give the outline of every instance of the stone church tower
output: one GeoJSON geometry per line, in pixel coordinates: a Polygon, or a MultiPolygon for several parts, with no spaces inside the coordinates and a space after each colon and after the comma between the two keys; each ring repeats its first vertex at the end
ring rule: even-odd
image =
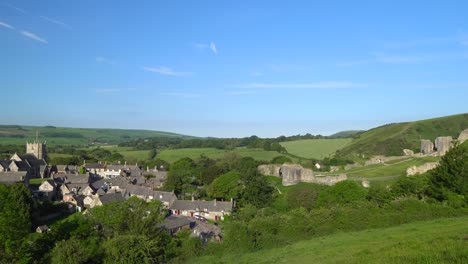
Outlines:
{"type": "Polygon", "coordinates": [[[35,155],[37,159],[45,159],[46,155],[46,142],[43,143],[39,141],[38,137],[38,133],[36,130],[36,137],[35,141],[31,143],[27,142],[26,147],[26,153],[35,155]]]}

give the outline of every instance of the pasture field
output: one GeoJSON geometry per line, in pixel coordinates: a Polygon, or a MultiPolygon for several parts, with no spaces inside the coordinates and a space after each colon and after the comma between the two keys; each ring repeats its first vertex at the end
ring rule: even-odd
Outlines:
{"type": "Polygon", "coordinates": [[[195,259],[190,259],[190,263],[468,263],[468,217],[464,217],[443,218],[434,220],[415,222],[394,227],[387,228],[371,229],[355,232],[339,233],[298,242],[284,247],[265,250],[249,253],[216,255],[200,257],[195,259]]]}
{"type": "Polygon", "coordinates": [[[338,138],[336,139],[317,139],[301,140],[285,142],[280,143],[287,151],[289,153],[296,156],[311,159],[322,159],[329,156],[333,155],[336,151],[343,148],[353,140],[349,138],[338,138]]]}
{"type": "Polygon", "coordinates": [[[182,158],[187,157],[192,159],[196,159],[203,155],[213,159],[218,159],[223,158],[226,153],[232,152],[237,154],[243,157],[251,157],[257,160],[269,161],[275,157],[284,155],[274,151],[266,151],[262,149],[248,148],[238,148],[234,150],[230,151],[220,149],[210,148],[185,148],[183,149],[168,149],[162,150],[158,152],[156,157],[166,161],[172,163],[182,158]]]}
{"type": "Polygon", "coordinates": [[[354,168],[347,171],[339,171],[346,173],[349,179],[358,179],[365,178],[371,180],[376,180],[394,177],[397,178],[397,177],[406,175],[406,169],[411,166],[419,166],[424,164],[428,162],[435,162],[439,160],[439,157],[422,157],[420,158],[411,158],[403,160],[398,161],[394,161],[384,164],[371,165],[369,166],[354,168]]]}

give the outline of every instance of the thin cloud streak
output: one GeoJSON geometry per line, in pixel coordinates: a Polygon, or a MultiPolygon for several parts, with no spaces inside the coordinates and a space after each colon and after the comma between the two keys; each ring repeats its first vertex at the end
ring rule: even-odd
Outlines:
{"type": "Polygon", "coordinates": [[[257,89],[280,89],[284,88],[289,89],[287,88],[296,89],[319,89],[342,88],[353,88],[364,87],[368,85],[358,83],[348,82],[343,82],[329,81],[327,82],[305,83],[279,83],[275,84],[271,83],[252,83],[232,85],[232,87],[240,88],[257,89]]]}
{"type": "Polygon", "coordinates": [[[24,36],[36,41],[40,42],[44,44],[48,44],[47,40],[44,39],[38,36],[33,33],[26,31],[21,31],[21,34],[24,35],[24,36]]]}
{"type": "Polygon", "coordinates": [[[150,72],[157,73],[161,75],[174,76],[185,76],[193,74],[190,72],[178,72],[168,67],[162,66],[158,67],[142,67],[143,70],[150,72]]]}
{"type": "Polygon", "coordinates": [[[214,54],[218,54],[218,52],[216,46],[214,42],[211,42],[210,44],[210,48],[214,54]]]}
{"type": "Polygon", "coordinates": [[[8,3],[4,3],[4,5],[5,5],[20,12],[20,13],[27,14],[29,13],[23,9],[20,8],[8,3]]]}
{"type": "Polygon", "coordinates": [[[213,42],[208,43],[210,44],[199,43],[195,43],[194,46],[195,47],[199,49],[209,49],[216,55],[218,54],[218,50],[215,43],[213,42]]]}
{"type": "Polygon", "coordinates": [[[67,29],[71,29],[71,26],[65,23],[58,20],[53,19],[45,16],[40,16],[40,18],[51,23],[61,26],[67,29]]]}
{"type": "Polygon", "coordinates": [[[14,29],[14,27],[4,22],[0,21],[0,26],[2,26],[9,29],[14,29]]]}
{"type": "Polygon", "coordinates": [[[117,63],[114,61],[104,57],[99,56],[95,58],[95,61],[98,63],[100,63],[112,65],[116,65],[117,63]]]}

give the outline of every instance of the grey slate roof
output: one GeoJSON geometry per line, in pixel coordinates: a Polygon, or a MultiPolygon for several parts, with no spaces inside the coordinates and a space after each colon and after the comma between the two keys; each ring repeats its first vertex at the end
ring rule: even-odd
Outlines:
{"type": "Polygon", "coordinates": [[[9,171],[7,172],[1,172],[0,175],[0,183],[8,184],[13,183],[19,182],[23,182],[27,174],[28,173],[24,171],[16,172],[9,171]]]}
{"type": "Polygon", "coordinates": [[[10,160],[0,160],[0,166],[1,166],[6,169],[10,167],[9,166],[12,161],[10,160]]]}
{"type": "Polygon", "coordinates": [[[94,163],[87,163],[83,165],[85,166],[84,167],[87,169],[104,169],[105,165],[104,167],[104,164],[94,163]]]}
{"type": "Polygon", "coordinates": [[[171,215],[164,219],[160,226],[163,228],[170,230],[175,229],[181,227],[187,226],[187,225],[191,227],[196,223],[185,217],[176,217],[178,216],[171,215]]]}
{"type": "Polygon", "coordinates": [[[111,202],[115,202],[124,201],[124,198],[123,198],[121,193],[112,193],[110,194],[106,194],[99,197],[99,198],[102,203],[102,204],[106,204],[111,202]]]}
{"type": "Polygon", "coordinates": [[[19,169],[19,171],[30,171],[28,170],[32,167],[26,162],[28,161],[11,161],[14,162],[19,169]]]}
{"type": "Polygon", "coordinates": [[[173,204],[169,207],[170,209],[181,210],[204,211],[206,208],[208,212],[220,212],[222,211],[227,212],[231,212],[233,207],[231,202],[229,202],[215,201],[202,201],[194,200],[196,201],[186,200],[177,200],[172,203],[173,204]]]}

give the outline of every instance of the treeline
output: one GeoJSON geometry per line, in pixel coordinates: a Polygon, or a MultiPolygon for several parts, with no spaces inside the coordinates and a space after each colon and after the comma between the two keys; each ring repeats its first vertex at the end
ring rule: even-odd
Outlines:
{"type": "Polygon", "coordinates": [[[140,150],[167,148],[175,149],[184,148],[214,148],[231,150],[238,147],[259,148],[269,151],[277,151],[281,153],[286,152],[284,148],[278,143],[282,142],[306,139],[322,139],[327,137],[321,135],[317,135],[305,134],[307,135],[283,136],[275,138],[260,138],[255,136],[240,138],[203,138],[189,139],[179,138],[157,137],[143,139],[139,139],[120,143],[119,146],[124,147],[133,147],[140,150]]]}

